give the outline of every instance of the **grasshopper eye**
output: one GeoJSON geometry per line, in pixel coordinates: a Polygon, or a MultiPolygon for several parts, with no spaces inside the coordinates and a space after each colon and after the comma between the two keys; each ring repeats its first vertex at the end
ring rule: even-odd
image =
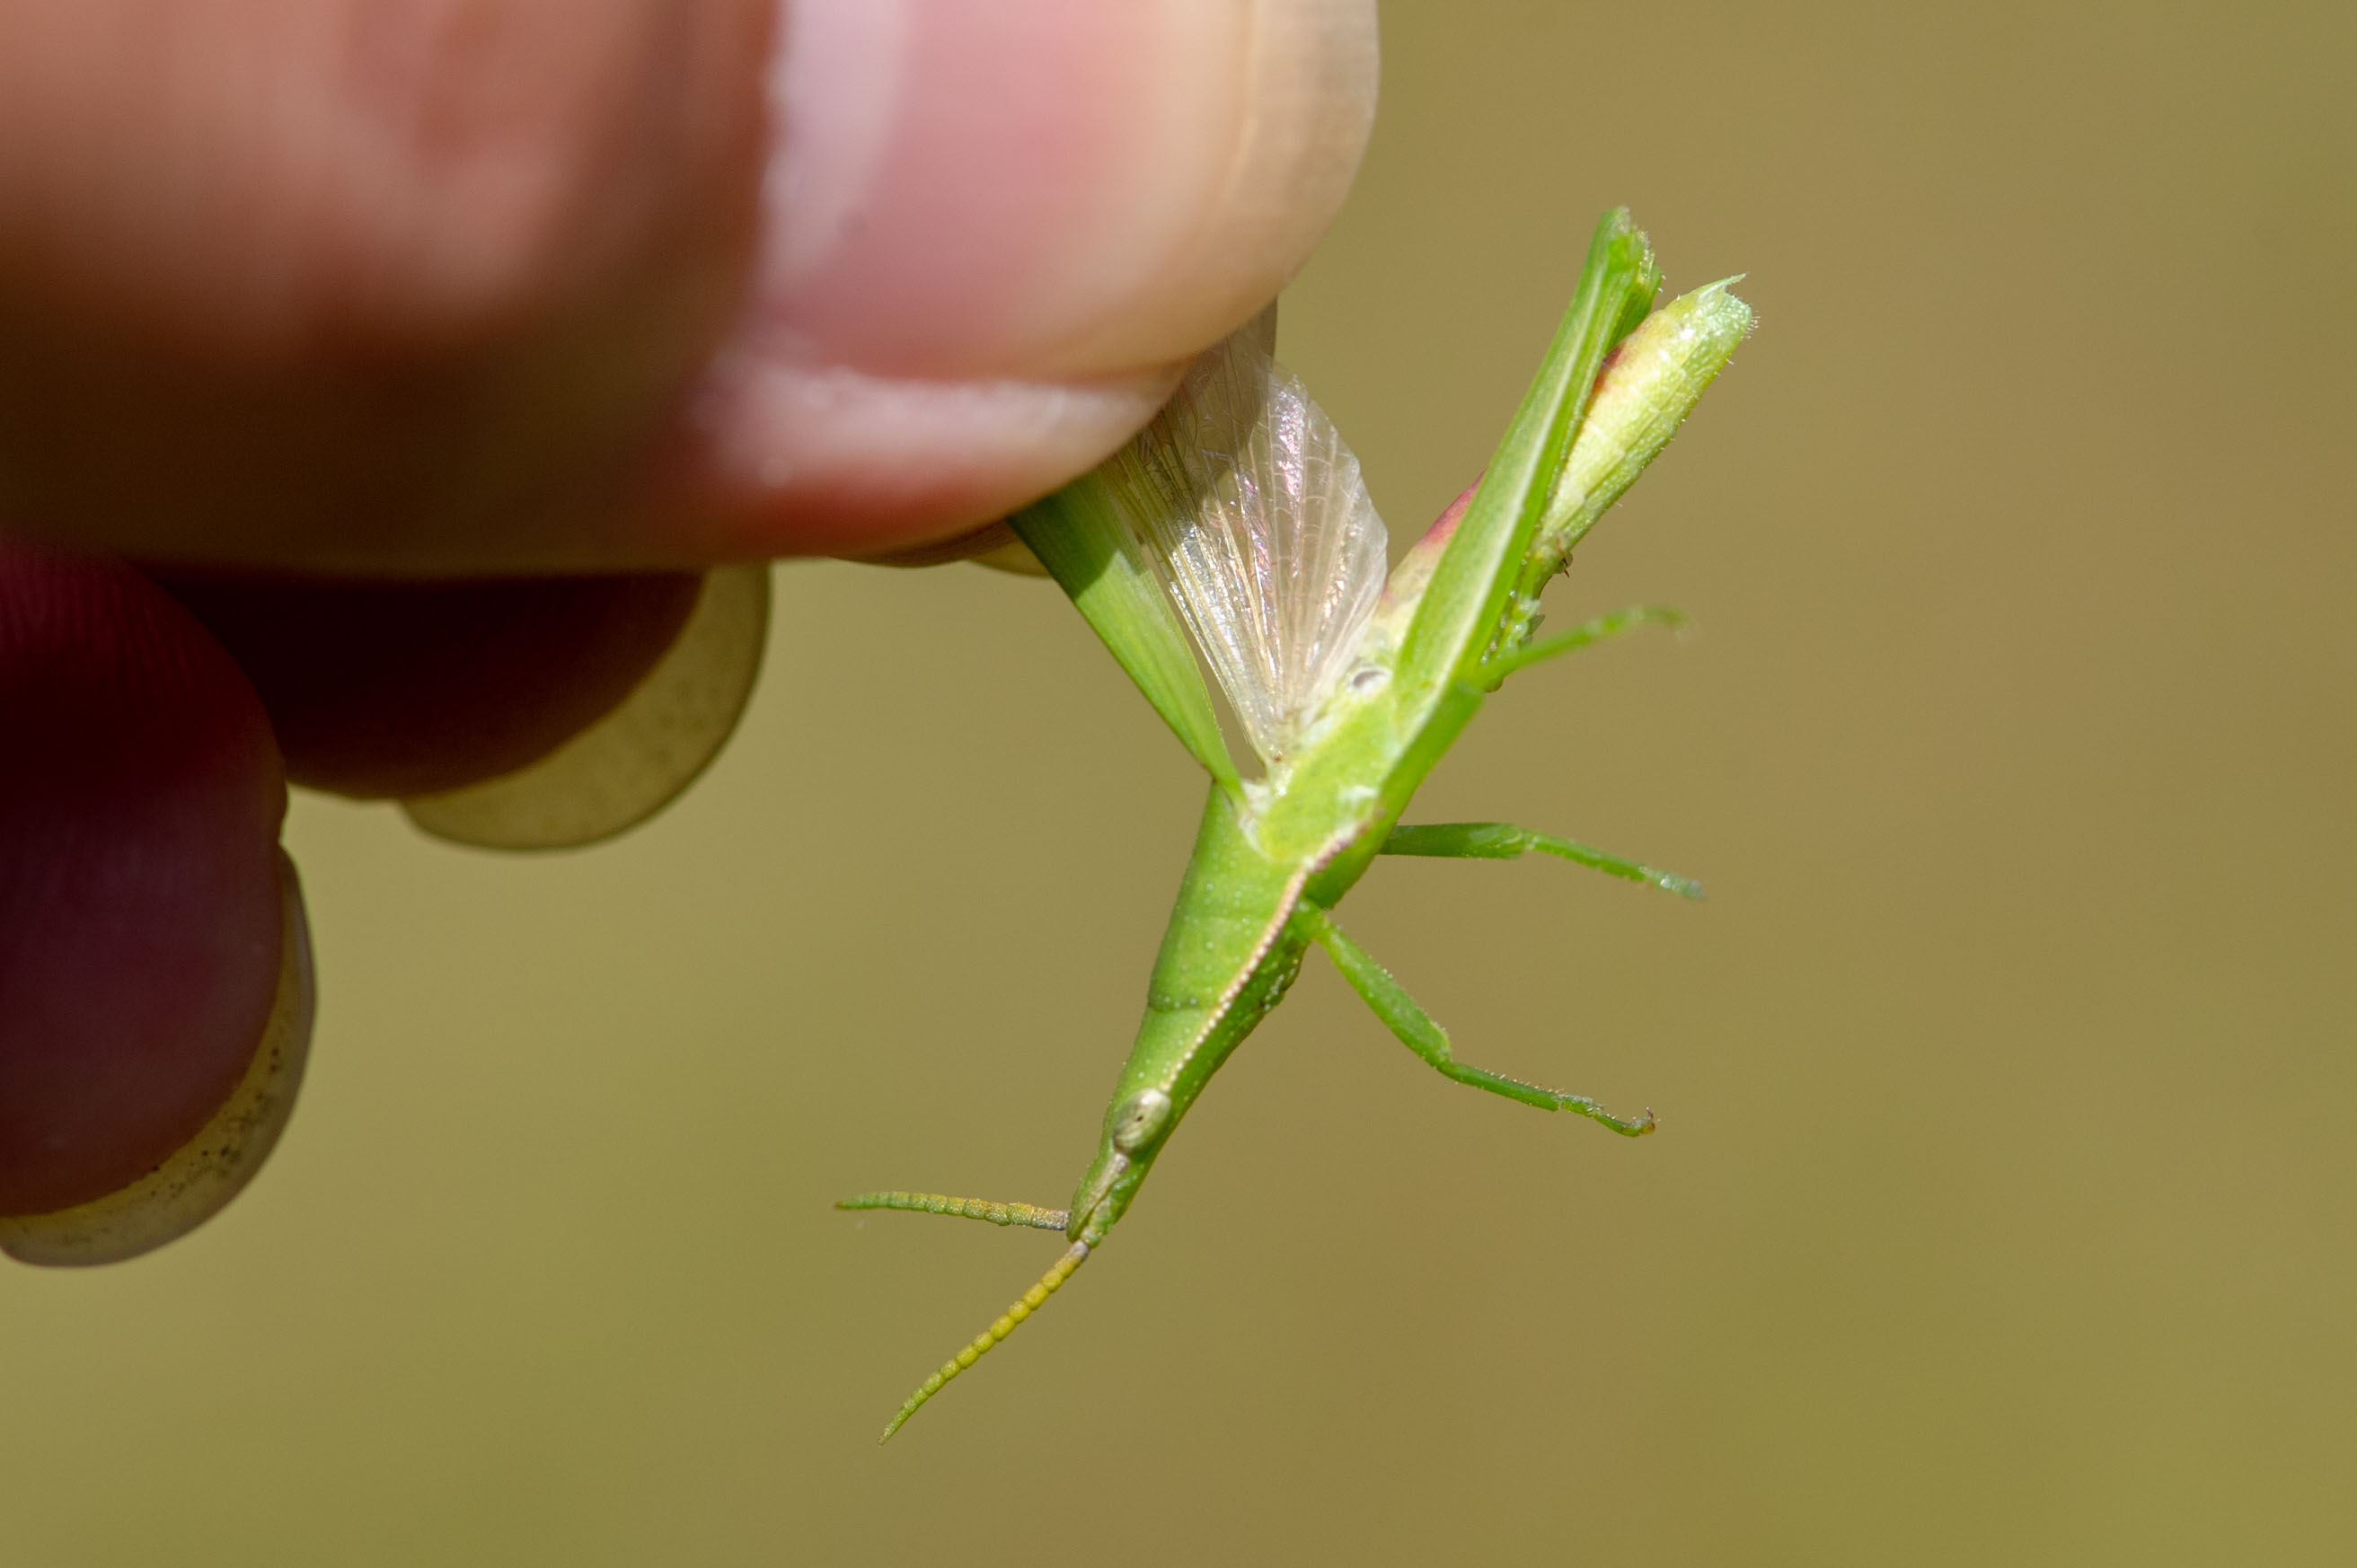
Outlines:
{"type": "Polygon", "coordinates": [[[1136,1092],[1120,1103],[1110,1119],[1109,1134],[1115,1151],[1131,1156],[1151,1143],[1168,1126],[1173,1107],[1171,1098],[1160,1090],[1147,1089],[1136,1092]]]}

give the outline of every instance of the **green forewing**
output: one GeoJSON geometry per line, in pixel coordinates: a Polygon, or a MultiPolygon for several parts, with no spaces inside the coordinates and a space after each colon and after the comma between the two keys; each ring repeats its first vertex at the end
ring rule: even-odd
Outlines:
{"type": "Polygon", "coordinates": [[[1626,209],[1615,209],[1598,223],[1581,280],[1547,354],[1426,587],[1403,644],[1397,676],[1404,700],[1426,699],[1481,660],[1542,518],[1607,354],[1650,310],[1661,280],[1650,246],[1626,209]]]}
{"type": "Polygon", "coordinates": [[[1054,577],[1147,700],[1202,767],[1229,792],[1241,789],[1239,774],[1225,745],[1187,632],[1149,566],[1135,556],[1125,532],[1117,523],[1101,478],[1092,473],[1009,519],[1014,530],[1054,577]]]}

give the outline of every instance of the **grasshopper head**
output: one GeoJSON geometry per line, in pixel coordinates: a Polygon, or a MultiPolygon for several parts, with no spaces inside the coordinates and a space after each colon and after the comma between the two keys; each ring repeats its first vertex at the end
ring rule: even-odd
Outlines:
{"type": "Polygon", "coordinates": [[[1069,1236],[1093,1246],[1102,1240],[1126,1208],[1175,1122],[1175,1105],[1169,1094],[1157,1088],[1145,1088],[1117,1101],[1108,1112],[1100,1152],[1084,1177],[1071,1205],[1069,1236]]]}

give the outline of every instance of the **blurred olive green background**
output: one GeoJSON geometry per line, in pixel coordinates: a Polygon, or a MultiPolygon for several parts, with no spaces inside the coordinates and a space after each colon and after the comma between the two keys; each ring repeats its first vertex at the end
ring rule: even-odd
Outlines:
{"type": "Polygon", "coordinates": [[[1663,1112],[1662,1135],[1637,1144],[1445,1084],[1394,1043],[1320,963],[1198,1108],[1114,1244],[1045,1316],[879,1452],[873,1434],[910,1386],[1046,1266],[1050,1238],[827,1204],[888,1184],[1060,1204],[1087,1159],[1195,819],[1197,776],[1051,587],[984,573],[787,564],[767,675],[737,745],[667,817],[597,852],[516,861],[434,845],[387,810],[299,800],[288,833],[311,892],[324,1004],[306,1101],[271,1169],[224,1218],[147,1262],[82,1274],[0,1273],[0,1560],[26,1565],[923,1563],[2326,1563],[2357,1550],[2357,968],[2352,414],[2357,16],[2347,5],[1603,6],[1434,1],[1388,6],[1383,115],[1352,204],[1286,300],[1281,350],[1335,412],[1402,540],[1477,474],[1562,306],[1597,211],[1630,202],[1682,288],[1743,269],[1762,326],[1674,449],[1584,552],[1559,609],[1676,601],[1698,633],[1633,639],[1517,681],[1431,782],[1418,815],[1503,818],[1576,834],[1709,879],[1696,908],[1554,864],[1384,864],[1350,905],[1351,922],[1483,1064],[1663,1112]]]}

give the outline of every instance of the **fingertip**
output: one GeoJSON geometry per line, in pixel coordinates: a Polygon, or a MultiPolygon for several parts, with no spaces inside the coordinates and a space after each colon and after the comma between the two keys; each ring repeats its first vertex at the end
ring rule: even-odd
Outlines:
{"type": "Polygon", "coordinates": [[[1376,78],[1375,10],[1366,0],[1006,0],[989,5],[917,5],[910,0],[810,0],[792,7],[777,40],[767,234],[757,265],[757,320],[820,361],[897,375],[1078,380],[1183,360],[1257,308],[1300,263],[1343,199],[1371,128],[1376,78]]]}
{"type": "Polygon", "coordinates": [[[696,456],[702,505],[667,513],[667,527],[694,531],[693,547],[719,557],[828,554],[859,557],[899,552],[948,538],[1012,512],[1102,460],[1148,422],[1183,373],[1183,363],[1086,383],[1019,381],[933,381],[744,354],[717,374],[714,417],[696,456]]]}
{"type": "Polygon", "coordinates": [[[71,1207],[128,1186],[182,1145],[222,1106],[247,1070],[274,1008],[284,942],[277,837],[286,801],[281,761],[259,701],[233,662],[186,612],[131,570],[0,542],[0,732],[9,736],[10,765],[0,768],[0,1215],[38,1214],[71,1207]]]}
{"type": "Polygon", "coordinates": [[[197,1132],[135,1180],[80,1203],[38,1213],[0,1214],[0,1251],[23,1262],[49,1267],[81,1267],[127,1261],[178,1239],[216,1215],[253,1181],[274,1151],[293,1112],[307,1061],[316,1006],[316,983],[310,939],[298,874],[290,857],[278,854],[281,922],[277,972],[270,1011],[238,1083],[197,1132]]]}
{"type": "Polygon", "coordinates": [[[765,650],[770,607],[769,570],[764,564],[716,569],[705,575],[691,612],[670,647],[620,702],[553,750],[520,768],[457,789],[404,799],[403,811],[420,830],[452,843],[508,851],[569,849],[624,833],[662,810],[688,788],[725,746],[748,703],[765,650]]]}
{"type": "Polygon", "coordinates": [[[259,693],[295,784],[362,799],[394,799],[448,791],[509,773],[545,757],[619,705],[675,642],[701,591],[696,574],[664,574],[453,582],[391,582],[274,577],[168,570],[156,578],[232,655],[259,693]]]}
{"type": "Polygon", "coordinates": [[[770,553],[890,552],[984,523],[1087,469],[1149,419],[1189,359],[1263,306],[1302,263],[1345,196],[1372,124],[1377,67],[1372,0],[1163,0],[1109,6],[1093,0],[1016,0],[988,6],[920,5],[910,0],[811,0],[791,8],[778,42],[766,227],[749,305],[696,403],[694,433],[722,549],[770,553]]]}

